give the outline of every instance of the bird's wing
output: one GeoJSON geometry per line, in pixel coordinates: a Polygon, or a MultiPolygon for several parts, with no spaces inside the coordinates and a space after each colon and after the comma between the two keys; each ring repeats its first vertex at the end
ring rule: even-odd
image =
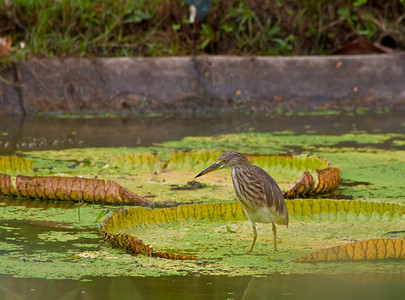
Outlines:
{"type": "Polygon", "coordinates": [[[273,208],[276,212],[276,216],[275,223],[283,225],[288,225],[289,218],[287,209],[285,201],[281,190],[278,185],[272,177],[265,171],[259,167],[254,165],[255,169],[258,173],[263,182],[262,181],[265,197],[266,195],[266,204],[269,208],[273,208]]]}

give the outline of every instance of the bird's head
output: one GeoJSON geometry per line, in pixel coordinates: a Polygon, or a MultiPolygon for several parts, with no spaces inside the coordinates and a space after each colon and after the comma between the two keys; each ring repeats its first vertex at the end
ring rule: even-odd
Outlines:
{"type": "Polygon", "coordinates": [[[218,169],[227,168],[232,168],[236,166],[237,165],[244,164],[248,163],[248,159],[243,155],[240,153],[233,151],[228,151],[230,152],[226,152],[219,156],[219,158],[210,166],[201,172],[196,176],[196,178],[218,169]]]}

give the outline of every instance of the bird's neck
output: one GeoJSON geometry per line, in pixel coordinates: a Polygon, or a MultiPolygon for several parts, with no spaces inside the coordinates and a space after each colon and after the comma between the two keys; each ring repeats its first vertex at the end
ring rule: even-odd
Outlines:
{"type": "Polygon", "coordinates": [[[232,170],[234,170],[236,172],[244,172],[249,171],[253,169],[253,165],[248,161],[242,164],[239,164],[233,167],[232,170]]]}

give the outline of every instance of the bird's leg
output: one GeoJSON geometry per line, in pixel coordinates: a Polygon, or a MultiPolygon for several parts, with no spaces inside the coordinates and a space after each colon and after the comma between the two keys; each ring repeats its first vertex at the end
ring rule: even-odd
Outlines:
{"type": "Polygon", "coordinates": [[[276,236],[277,231],[276,226],[273,222],[272,224],[273,238],[274,239],[273,244],[274,242],[274,250],[276,253],[277,249],[277,245],[276,236]]]}
{"type": "Polygon", "coordinates": [[[253,238],[250,248],[247,252],[247,254],[251,253],[253,249],[255,242],[257,238],[257,234],[255,222],[251,220],[251,223],[253,231],[253,238]]]}

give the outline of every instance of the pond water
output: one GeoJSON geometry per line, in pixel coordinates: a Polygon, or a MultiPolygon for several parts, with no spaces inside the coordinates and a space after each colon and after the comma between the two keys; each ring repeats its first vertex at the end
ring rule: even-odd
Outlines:
{"type": "MultiPolygon", "coordinates": [[[[289,131],[295,134],[328,135],[339,135],[355,132],[386,134],[405,134],[405,110],[385,113],[351,113],[329,112],[318,114],[276,114],[268,116],[247,115],[203,116],[162,116],[113,118],[33,117],[0,117],[0,155],[10,155],[23,151],[97,147],[130,147],[149,146],[167,141],[176,141],[189,136],[215,136],[228,133],[289,131]]],[[[257,278],[250,276],[212,276],[202,275],[147,277],[125,276],[86,276],[78,280],[33,278],[3,274],[0,268],[0,299],[44,299],[45,294],[47,299],[98,299],[107,297],[117,299],[364,299],[402,299],[405,292],[405,268],[400,268],[394,272],[381,273],[367,272],[355,272],[352,267],[348,274],[280,274],[276,273],[257,278]]],[[[0,227],[4,229],[0,241],[7,238],[14,239],[11,233],[17,226],[30,242],[19,245],[16,238],[14,246],[28,253],[40,250],[44,245],[43,241],[36,241],[30,234],[34,235],[31,228],[36,228],[35,235],[45,232],[53,224],[43,224],[17,223],[6,219],[0,222],[0,227]]],[[[72,235],[81,230],[92,234],[74,242],[84,249],[86,243],[95,244],[99,242],[94,229],[66,229],[70,225],[58,224],[59,229],[72,235]]],[[[25,207],[41,207],[42,203],[34,200],[13,204],[25,207]]],[[[3,199],[0,206],[10,206],[9,200],[3,199]]],[[[66,209],[76,211],[76,206],[62,205],[66,209]]],[[[299,153],[301,148],[290,147],[292,152],[299,153]]],[[[380,143],[376,147],[390,147],[385,143],[380,143]]],[[[351,143],[342,143],[338,146],[349,147],[351,143]]],[[[53,246],[63,248],[63,244],[54,243],[53,246]]],[[[396,149],[405,149],[404,145],[399,145],[396,149]]],[[[28,260],[26,268],[31,268],[28,260]]],[[[0,251],[0,267],[2,263],[0,251]]]]}
{"type": "Polygon", "coordinates": [[[8,276],[0,275],[0,293],[1,299],[30,299],[34,300],[51,299],[118,299],[122,300],[131,299],[247,299],[251,300],[258,299],[300,299],[304,300],[323,299],[339,300],[344,299],[367,299],[371,300],[392,299],[402,299],[405,291],[405,274],[387,275],[364,274],[360,275],[350,274],[343,276],[301,275],[286,275],[275,274],[260,278],[255,278],[247,276],[230,277],[220,276],[175,276],[139,278],[135,277],[92,277],[82,281],[68,280],[30,279],[15,278],[8,276]]]}
{"type": "Polygon", "coordinates": [[[244,115],[194,116],[142,117],[110,118],[67,118],[45,117],[0,117],[0,154],[5,155],[12,154],[16,151],[75,148],[80,147],[127,147],[148,146],[165,141],[179,140],[187,136],[213,136],[221,134],[255,131],[260,132],[291,131],[297,134],[309,133],[314,134],[334,134],[338,135],[354,131],[362,131],[370,133],[404,133],[405,111],[394,111],[389,113],[373,114],[369,113],[365,114],[343,113],[338,112],[308,115],[304,114],[286,115],[272,115],[268,116],[254,115],[248,116],[244,115]]]}

